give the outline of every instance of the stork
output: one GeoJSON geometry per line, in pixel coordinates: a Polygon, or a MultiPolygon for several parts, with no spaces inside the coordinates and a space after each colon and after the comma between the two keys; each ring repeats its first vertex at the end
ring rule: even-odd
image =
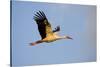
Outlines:
{"type": "Polygon", "coordinates": [[[38,44],[41,43],[45,42],[48,43],[58,40],[63,39],[73,39],[71,37],[67,36],[60,36],[56,33],[59,31],[60,31],[60,26],[57,26],[53,31],[51,25],[48,20],[46,16],[43,11],[39,11],[34,14],[34,19],[38,27],[38,28],[41,38],[42,39],[35,42],[30,43],[30,45],[32,45],[33,46],[38,44]]]}

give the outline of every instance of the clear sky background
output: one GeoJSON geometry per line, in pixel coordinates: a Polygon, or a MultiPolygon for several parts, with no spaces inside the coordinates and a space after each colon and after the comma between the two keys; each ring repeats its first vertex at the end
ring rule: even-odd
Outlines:
{"type": "Polygon", "coordinates": [[[25,66],[32,65],[49,64],[68,63],[84,62],[95,61],[96,61],[96,6],[90,5],[79,5],[67,4],[47,3],[31,2],[17,1],[13,1],[12,6],[12,64],[15,66],[25,66]],[[38,31],[37,26],[34,20],[33,19],[34,13],[39,10],[43,10],[46,15],[48,19],[48,20],[51,24],[53,29],[60,24],[61,30],[59,33],[61,35],[68,35],[74,39],[72,40],[60,40],[50,43],[42,43],[35,46],[30,46],[29,43],[34,42],[41,39],[41,38],[38,31]]]}

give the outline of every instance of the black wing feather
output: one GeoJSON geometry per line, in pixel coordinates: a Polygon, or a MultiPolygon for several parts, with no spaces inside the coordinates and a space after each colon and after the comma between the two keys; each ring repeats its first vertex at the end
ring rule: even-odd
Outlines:
{"type": "Polygon", "coordinates": [[[57,32],[60,31],[60,26],[57,26],[53,31],[53,32],[57,32]]]}
{"type": "Polygon", "coordinates": [[[34,15],[34,20],[35,20],[38,26],[38,29],[42,39],[44,39],[46,36],[46,27],[47,25],[51,26],[48,21],[43,11],[38,11],[38,13],[37,11],[35,15],[34,13],[35,17],[34,15]],[[46,21],[46,22],[45,23],[45,21],[46,21]]]}

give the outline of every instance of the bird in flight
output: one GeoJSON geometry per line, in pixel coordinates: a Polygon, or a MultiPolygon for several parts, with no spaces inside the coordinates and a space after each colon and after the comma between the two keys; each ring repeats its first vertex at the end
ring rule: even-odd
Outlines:
{"type": "Polygon", "coordinates": [[[51,25],[48,20],[46,16],[43,11],[39,11],[34,14],[34,19],[38,27],[38,30],[40,34],[41,38],[42,39],[35,42],[30,43],[30,45],[32,45],[33,46],[38,44],[41,43],[45,42],[48,43],[58,40],[63,39],[73,39],[71,37],[67,36],[59,36],[57,32],[61,31],[60,30],[60,26],[57,26],[53,31],[51,25]]]}

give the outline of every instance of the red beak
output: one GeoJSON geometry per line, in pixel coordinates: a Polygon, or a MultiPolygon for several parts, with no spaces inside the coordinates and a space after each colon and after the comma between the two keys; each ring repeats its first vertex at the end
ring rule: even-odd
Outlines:
{"type": "Polygon", "coordinates": [[[66,37],[69,39],[74,39],[68,36],[66,37]]]}

